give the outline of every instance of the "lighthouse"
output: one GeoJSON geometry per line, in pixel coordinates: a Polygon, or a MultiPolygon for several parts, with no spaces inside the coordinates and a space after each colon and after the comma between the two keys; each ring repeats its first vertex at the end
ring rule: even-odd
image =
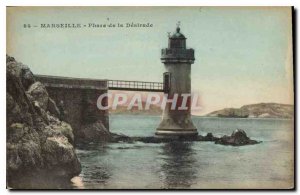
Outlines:
{"type": "Polygon", "coordinates": [[[166,71],[164,74],[164,80],[165,88],[168,88],[165,92],[168,99],[163,113],[161,122],[156,130],[156,136],[163,137],[177,138],[186,137],[193,137],[198,135],[197,130],[193,123],[191,119],[191,96],[185,97],[186,103],[186,109],[182,109],[181,105],[184,100],[183,96],[187,94],[191,94],[191,64],[193,64],[195,60],[194,55],[194,49],[186,49],[186,38],[180,31],[179,25],[177,25],[176,31],[173,35],[169,35],[168,48],[162,49],[161,52],[161,60],[164,65],[166,71]],[[171,100],[175,98],[177,99],[175,106],[172,106],[172,102],[168,100],[171,100]]]}

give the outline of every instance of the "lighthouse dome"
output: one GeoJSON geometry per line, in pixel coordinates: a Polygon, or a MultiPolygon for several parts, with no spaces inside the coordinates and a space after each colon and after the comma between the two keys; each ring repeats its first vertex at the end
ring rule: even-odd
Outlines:
{"type": "Polygon", "coordinates": [[[185,36],[180,32],[180,28],[178,26],[176,29],[176,32],[169,38],[174,39],[185,39],[185,36]]]}
{"type": "Polygon", "coordinates": [[[187,49],[186,46],[186,38],[180,31],[179,25],[178,27],[177,25],[176,31],[171,37],[169,34],[168,44],[168,48],[162,49],[161,54],[161,59],[163,63],[190,63],[190,64],[194,63],[195,58],[194,57],[194,50],[192,49],[187,49]]]}
{"type": "Polygon", "coordinates": [[[178,27],[177,26],[176,31],[173,35],[169,37],[169,48],[185,49],[186,47],[186,39],[184,35],[180,32],[180,28],[178,27]]]}

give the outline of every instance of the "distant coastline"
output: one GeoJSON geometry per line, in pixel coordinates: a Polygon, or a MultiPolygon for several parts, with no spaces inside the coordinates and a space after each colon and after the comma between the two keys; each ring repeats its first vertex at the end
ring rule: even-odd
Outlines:
{"type": "MultiPolygon", "coordinates": [[[[225,108],[220,110],[214,111],[202,116],[192,115],[196,117],[227,118],[264,118],[287,119],[294,119],[294,105],[274,103],[259,103],[255,104],[245,105],[239,108],[225,108]]],[[[110,110],[109,113],[115,115],[134,115],[155,116],[159,116],[163,113],[159,106],[154,106],[152,105],[149,110],[138,110],[135,106],[131,110],[127,110],[127,107],[123,106],[118,106],[116,110],[110,110]]]]}
{"type": "Polygon", "coordinates": [[[214,111],[205,115],[206,117],[210,117],[231,118],[275,118],[286,119],[290,119],[294,118],[294,105],[285,104],[273,103],[257,103],[259,104],[255,104],[245,105],[239,108],[225,108],[220,110],[214,111]]]}

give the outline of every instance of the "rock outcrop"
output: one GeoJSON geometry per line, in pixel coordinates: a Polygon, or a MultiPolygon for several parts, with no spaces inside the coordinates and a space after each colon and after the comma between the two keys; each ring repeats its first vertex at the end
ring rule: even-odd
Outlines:
{"type": "Polygon", "coordinates": [[[224,136],[220,138],[215,141],[216,144],[228,145],[237,146],[250,145],[260,143],[260,142],[253,140],[250,139],[247,135],[245,131],[240,129],[236,129],[231,135],[231,136],[224,135],[224,136]]]}
{"type": "Polygon", "coordinates": [[[108,141],[112,140],[112,135],[105,127],[102,123],[101,121],[96,121],[93,123],[87,124],[82,126],[82,128],[79,133],[78,138],[77,138],[79,143],[86,142],[99,142],[108,141]]]}
{"type": "Polygon", "coordinates": [[[74,138],[71,126],[57,118],[59,112],[54,101],[49,97],[45,88],[40,82],[36,82],[32,73],[28,67],[16,61],[13,57],[6,56],[6,71],[7,85],[6,98],[7,106],[6,110],[7,116],[6,130],[7,136],[7,186],[11,188],[31,189],[34,188],[59,188],[64,182],[68,182],[74,176],[78,175],[81,170],[81,166],[76,154],[73,146],[74,138]]]}
{"type": "Polygon", "coordinates": [[[106,128],[101,119],[103,117],[103,113],[100,114],[100,112],[98,108],[95,104],[95,100],[97,100],[98,96],[98,94],[93,94],[95,93],[91,92],[89,94],[85,96],[84,100],[82,100],[82,106],[84,110],[81,115],[81,119],[82,121],[81,125],[79,129],[77,129],[76,136],[76,143],[89,142],[109,141],[111,138],[111,134],[107,128],[106,128]]]}
{"type": "Polygon", "coordinates": [[[250,139],[243,130],[238,129],[234,131],[233,132],[231,136],[229,136],[225,135],[219,138],[220,137],[215,137],[212,133],[208,133],[205,136],[199,135],[195,137],[178,137],[177,139],[173,138],[172,139],[163,137],[152,136],[146,137],[130,137],[125,135],[113,134],[112,133],[112,138],[109,142],[123,142],[132,143],[137,141],[145,143],[165,143],[183,141],[206,141],[215,142],[215,144],[238,146],[249,145],[261,143],[261,142],[253,140],[250,139]]]}

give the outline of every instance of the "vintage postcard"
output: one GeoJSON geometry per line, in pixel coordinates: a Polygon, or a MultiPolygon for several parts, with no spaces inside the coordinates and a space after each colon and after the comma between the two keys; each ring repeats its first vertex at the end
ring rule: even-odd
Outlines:
{"type": "Polygon", "coordinates": [[[29,7],[6,7],[7,26],[6,61],[6,117],[7,189],[225,189],[295,189],[294,124],[293,31],[293,7],[287,7],[29,7]]]}

